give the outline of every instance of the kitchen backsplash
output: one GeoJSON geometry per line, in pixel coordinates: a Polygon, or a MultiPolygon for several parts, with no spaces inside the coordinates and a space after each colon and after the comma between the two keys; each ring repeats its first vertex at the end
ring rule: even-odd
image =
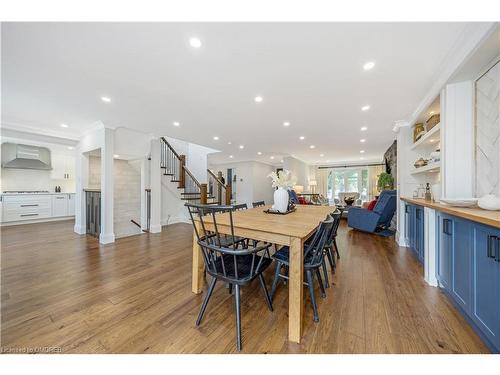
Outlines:
{"type": "Polygon", "coordinates": [[[75,179],[51,179],[51,171],[40,170],[18,169],[1,168],[0,185],[0,191],[37,190],[46,190],[51,192],[55,192],[55,185],[60,186],[62,192],[75,192],[75,179]]]}

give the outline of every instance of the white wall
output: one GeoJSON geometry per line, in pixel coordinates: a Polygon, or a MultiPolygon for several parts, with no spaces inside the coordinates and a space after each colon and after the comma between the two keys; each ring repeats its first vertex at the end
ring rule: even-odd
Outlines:
{"type": "Polygon", "coordinates": [[[296,185],[300,185],[304,186],[304,191],[308,191],[309,187],[310,173],[311,173],[310,166],[306,163],[302,161],[291,156],[283,157],[284,162],[283,163],[283,168],[291,172],[293,177],[296,181],[296,185]]]}
{"type": "Polygon", "coordinates": [[[223,171],[222,172],[227,184],[227,168],[234,168],[234,174],[236,177],[236,203],[239,204],[246,203],[248,207],[252,207],[252,203],[256,201],[263,200],[268,204],[272,203],[274,190],[271,185],[271,179],[267,176],[272,172],[276,170],[275,166],[253,161],[246,162],[240,162],[210,165],[209,167],[216,175],[218,171],[223,171]]]}

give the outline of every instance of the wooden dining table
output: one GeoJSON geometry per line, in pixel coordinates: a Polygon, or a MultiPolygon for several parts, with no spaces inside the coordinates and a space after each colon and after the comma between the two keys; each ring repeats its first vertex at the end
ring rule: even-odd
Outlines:
{"type": "MultiPolygon", "coordinates": [[[[336,207],[307,205],[296,205],[296,211],[285,215],[264,213],[264,210],[270,207],[266,206],[232,212],[233,220],[234,235],[290,247],[290,262],[288,287],[289,291],[289,329],[288,336],[290,341],[299,343],[302,335],[303,307],[303,282],[304,270],[303,247],[304,243],[314,232],[320,221],[325,219],[327,214],[334,212],[336,207]]],[[[202,292],[204,280],[204,265],[202,253],[197,241],[196,232],[193,236],[193,254],[192,287],[193,293],[198,294],[202,292]]],[[[220,233],[231,234],[229,213],[217,214],[217,227],[220,233]]],[[[204,221],[207,230],[215,230],[208,216],[204,221]]],[[[195,219],[195,225],[199,229],[199,219],[195,219]]]]}

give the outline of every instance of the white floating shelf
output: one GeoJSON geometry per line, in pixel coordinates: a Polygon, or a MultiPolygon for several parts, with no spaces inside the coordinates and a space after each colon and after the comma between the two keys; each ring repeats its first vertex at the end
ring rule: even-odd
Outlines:
{"type": "Polygon", "coordinates": [[[440,170],[440,162],[436,162],[425,165],[419,168],[414,168],[414,170],[410,173],[412,174],[431,173],[439,172],[440,170]]]}
{"type": "Polygon", "coordinates": [[[428,132],[423,135],[418,141],[413,144],[410,148],[412,150],[426,146],[438,144],[440,139],[440,130],[441,126],[439,122],[428,132]]]}

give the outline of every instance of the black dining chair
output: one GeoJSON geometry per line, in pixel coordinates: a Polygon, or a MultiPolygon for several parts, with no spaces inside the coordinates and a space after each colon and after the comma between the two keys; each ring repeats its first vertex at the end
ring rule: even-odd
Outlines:
{"type": "MultiPolygon", "coordinates": [[[[326,219],[320,222],[318,228],[313,236],[312,240],[304,246],[304,270],[306,274],[306,284],[308,287],[313,310],[313,318],[315,322],[319,321],[316,301],[314,293],[313,275],[315,274],[318,280],[323,299],[326,297],[325,290],[321,275],[320,270],[324,262],[324,255],[323,251],[332,227],[335,221],[329,214],[326,219]]],[[[281,268],[285,267],[287,272],[289,267],[289,246],[284,246],[277,252],[273,256],[276,262],[276,266],[274,278],[271,291],[271,300],[274,296],[279,280],[281,279],[288,280],[288,271],[285,275],[281,274],[281,268]]]]}
{"type": "Polygon", "coordinates": [[[272,303],[262,274],[272,262],[269,252],[269,244],[253,247],[240,247],[241,243],[237,241],[234,234],[233,215],[233,206],[200,205],[187,203],[190,215],[203,256],[206,271],[212,278],[195,324],[199,326],[203,318],[208,303],[218,280],[234,285],[235,289],[236,331],[236,343],[238,352],[242,349],[241,336],[241,314],[240,287],[248,285],[258,277],[269,311],[273,311],[272,303]],[[230,247],[223,244],[223,235],[218,231],[217,220],[220,216],[219,214],[229,214],[230,232],[227,237],[232,238],[230,247]],[[199,219],[199,226],[195,225],[195,218],[199,219]]]}
{"type": "Polygon", "coordinates": [[[342,213],[339,209],[330,214],[334,221],[330,231],[328,234],[324,249],[323,250],[323,255],[324,257],[322,265],[324,277],[325,284],[325,288],[329,288],[329,284],[328,275],[325,258],[327,259],[331,267],[332,273],[335,273],[336,267],[336,262],[334,257],[332,253],[338,228],[340,223],[342,213]]]}
{"type": "Polygon", "coordinates": [[[258,202],[253,202],[252,204],[253,208],[265,206],[265,201],[256,201],[258,202]]]}
{"type": "Polygon", "coordinates": [[[248,207],[246,203],[242,203],[244,204],[237,204],[232,206],[234,211],[236,211],[248,209],[248,207]]]}

